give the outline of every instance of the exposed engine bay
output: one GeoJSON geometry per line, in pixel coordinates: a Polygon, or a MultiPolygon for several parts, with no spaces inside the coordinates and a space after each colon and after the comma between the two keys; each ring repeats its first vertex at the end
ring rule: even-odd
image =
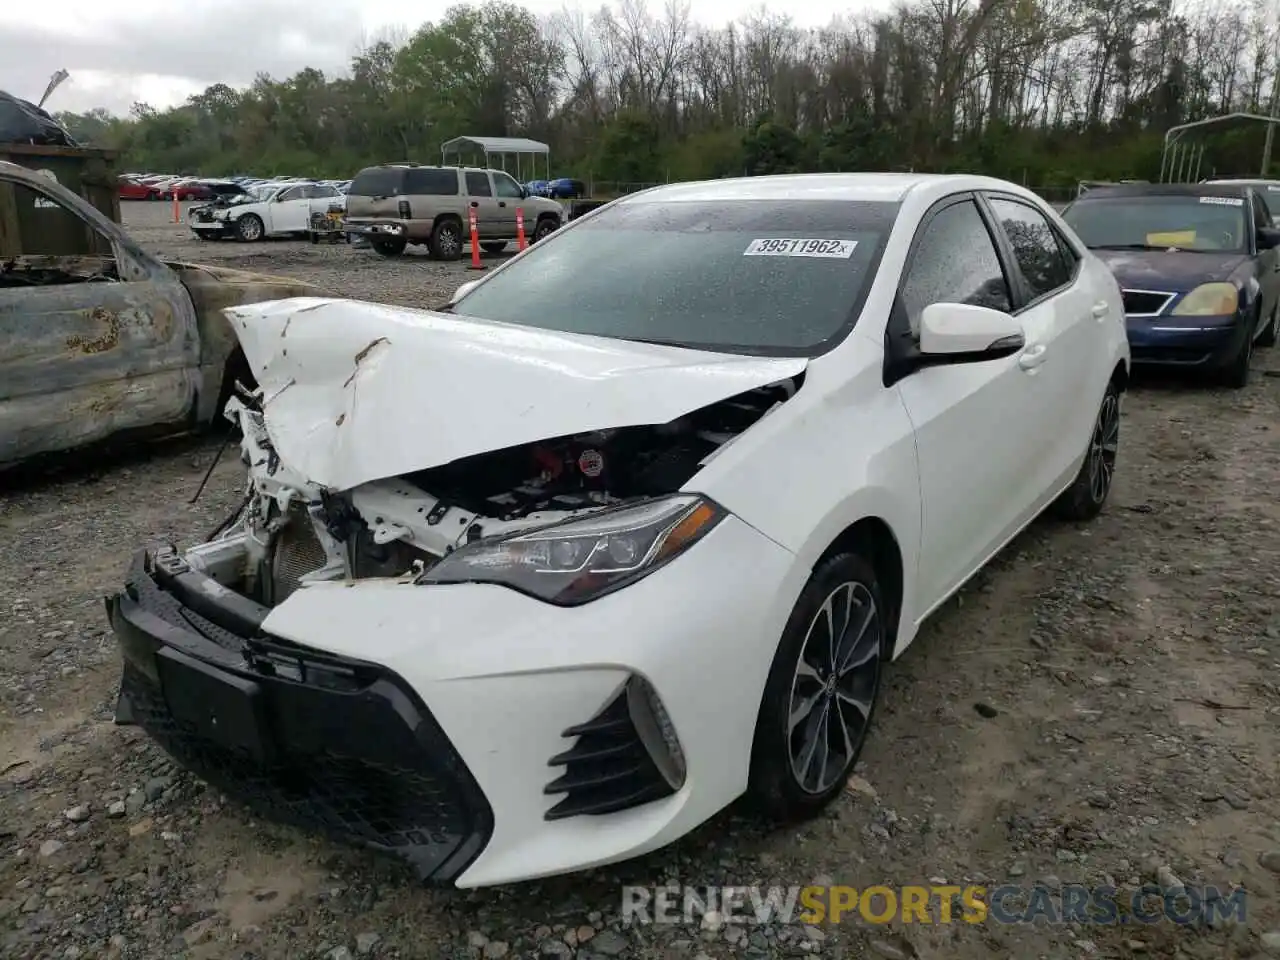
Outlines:
{"type": "Polygon", "coordinates": [[[207,541],[186,553],[190,566],[266,606],[275,606],[310,581],[418,576],[455,549],[480,539],[505,537],[612,506],[678,491],[723,447],[797,392],[804,374],[717,402],[666,424],[630,427],[546,440],[476,455],[398,478],[371,482],[338,494],[318,487],[283,464],[272,444],[257,399],[247,394],[230,399],[225,415],[242,430],[241,453],[248,472],[244,501],[207,541]]]}

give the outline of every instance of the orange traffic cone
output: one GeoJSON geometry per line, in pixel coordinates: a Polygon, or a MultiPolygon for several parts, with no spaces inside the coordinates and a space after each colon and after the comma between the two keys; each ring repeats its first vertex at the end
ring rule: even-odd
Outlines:
{"type": "Polygon", "coordinates": [[[475,270],[484,270],[485,266],[481,263],[480,256],[480,248],[477,223],[475,210],[472,208],[469,215],[470,239],[472,251],[471,262],[466,269],[475,270]]]}
{"type": "Polygon", "coordinates": [[[527,244],[524,227],[523,214],[522,208],[516,208],[516,215],[517,233],[518,251],[526,250],[527,244]]]}

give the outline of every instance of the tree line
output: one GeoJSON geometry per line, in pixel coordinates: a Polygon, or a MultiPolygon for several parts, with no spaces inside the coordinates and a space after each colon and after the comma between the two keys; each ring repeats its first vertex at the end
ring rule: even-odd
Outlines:
{"type": "MultiPolygon", "coordinates": [[[[821,29],[801,29],[784,14],[762,12],[720,28],[691,21],[687,0],[669,0],[658,10],[639,0],[621,0],[590,15],[572,11],[542,19],[504,0],[456,6],[410,35],[390,35],[364,45],[340,77],[309,68],[283,80],[260,74],[247,90],[218,83],[170,110],[137,103],[126,118],[100,111],[59,115],[75,136],[122,151],[124,168],[209,175],[276,174],[347,177],[366,164],[402,160],[439,163],[441,142],[459,135],[532,137],[550,144],[553,174],[595,182],[642,183],[781,172],[864,170],[970,171],[991,174],[1042,188],[1069,188],[1082,179],[1159,178],[1164,130],[1172,125],[1234,111],[1274,115],[1280,74],[1280,41],[1275,4],[1262,0],[906,0],[890,12],[846,16],[821,29]]],[[[1208,138],[1202,174],[1258,174],[1265,124],[1227,128],[1208,138]]]]}

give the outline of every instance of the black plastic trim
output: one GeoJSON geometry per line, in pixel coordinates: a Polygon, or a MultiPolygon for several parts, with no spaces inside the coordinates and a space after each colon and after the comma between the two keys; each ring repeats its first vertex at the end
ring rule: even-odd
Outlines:
{"type": "Polygon", "coordinates": [[[575,746],[549,759],[548,766],[565,768],[563,773],[544,788],[547,795],[565,795],[543,818],[550,821],[585,815],[603,815],[622,811],[673,795],[675,791],[664,778],[643,744],[631,719],[625,684],[615,697],[590,720],[566,729],[561,736],[576,739],[575,746]]]}
{"type": "Polygon", "coordinates": [[[269,819],[289,823],[409,861],[423,880],[452,881],[471,865],[493,836],[493,811],[476,780],[425,704],[401,677],[379,665],[318,651],[255,630],[239,634],[227,628],[256,620],[258,606],[221,586],[210,592],[207,577],[190,570],[170,551],[140,551],[130,564],[125,590],[106,599],[107,612],[125,661],[116,722],[138,724],[185,768],[269,819]],[[199,609],[185,602],[200,596],[199,609]]]}

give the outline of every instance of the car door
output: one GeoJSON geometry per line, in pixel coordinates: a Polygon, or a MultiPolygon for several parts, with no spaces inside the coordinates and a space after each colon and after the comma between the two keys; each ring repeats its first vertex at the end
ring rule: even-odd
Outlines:
{"type": "Polygon", "coordinates": [[[309,229],[311,206],[308,186],[304,184],[290,187],[279,193],[269,207],[270,217],[269,231],[278,234],[283,233],[304,232],[309,229]]]}
{"type": "MultiPolygon", "coordinates": [[[[516,219],[516,211],[523,204],[524,193],[519,184],[505,172],[493,171],[492,176],[500,223],[501,235],[510,238],[516,237],[517,228],[516,219]]],[[[530,229],[526,224],[526,230],[530,229]]]]}
{"type": "MultiPolygon", "coordinates": [[[[922,508],[917,598],[922,610],[929,609],[956,588],[1009,537],[1029,511],[1026,488],[1027,452],[1042,431],[1033,416],[1044,381],[1023,368],[1025,353],[985,362],[923,367],[895,384],[916,434],[922,508]]],[[[930,303],[965,302],[1011,313],[1016,292],[991,229],[974,195],[966,193],[943,200],[927,213],[914,239],[889,325],[889,336],[908,336],[919,342],[920,314],[930,303]]]]}
{"type": "Polygon", "coordinates": [[[1030,412],[1041,425],[1026,449],[1024,497],[1036,513],[1074,476],[1091,437],[1098,404],[1085,401],[1095,396],[1099,404],[1109,373],[1104,352],[1106,344],[1098,326],[1108,319],[1108,308],[1085,283],[1078,282],[1081,258],[1068,259],[1063,250],[1065,240],[1032,202],[1005,194],[984,193],[997,226],[997,241],[1005,243],[1011,258],[1015,284],[1023,289],[1015,294],[1016,315],[1023,323],[1028,348],[1022,364],[1027,376],[1039,380],[1030,412]]]}
{"type": "Polygon", "coordinates": [[[14,282],[0,284],[0,464],[103,440],[124,430],[185,422],[195,406],[200,348],[194,306],[176,274],[157,262],[131,251],[51,193],[0,173],[0,267],[14,282]],[[74,255],[86,246],[75,238],[90,238],[96,255],[74,255]]]}
{"type": "Polygon", "coordinates": [[[1257,274],[1262,296],[1262,308],[1260,312],[1260,325],[1264,328],[1280,300],[1280,250],[1258,248],[1256,234],[1259,229],[1273,229],[1273,216],[1269,206],[1259,191],[1251,191],[1254,235],[1252,243],[1257,252],[1258,267],[1257,274]]]}
{"type": "MultiPolygon", "coordinates": [[[[498,205],[488,172],[468,169],[465,173],[465,182],[470,207],[476,213],[478,235],[483,240],[504,236],[498,205]]],[[[469,226],[464,225],[464,230],[469,230],[469,226]]]]}

